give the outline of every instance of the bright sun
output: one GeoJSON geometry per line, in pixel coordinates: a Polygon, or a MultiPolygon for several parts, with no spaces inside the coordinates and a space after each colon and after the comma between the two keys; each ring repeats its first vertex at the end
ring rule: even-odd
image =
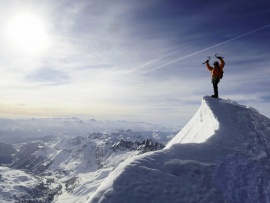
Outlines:
{"type": "Polygon", "coordinates": [[[7,33],[10,43],[12,43],[17,48],[22,50],[28,53],[34,54],[43,50],[47,48],[49,44],[49,37],[46,30],[44,22],[38,17],[32,14],[27,13],[18,15],[9,21],[7,29],[7,33]]]}

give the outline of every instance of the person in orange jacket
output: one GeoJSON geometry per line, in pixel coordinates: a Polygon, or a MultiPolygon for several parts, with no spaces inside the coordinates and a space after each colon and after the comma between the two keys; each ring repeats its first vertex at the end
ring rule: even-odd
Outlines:
{"type": "Polygon", "coordinates": [[[211,97],[218,98],[218,83],[219,83],[221,78],[222,78],[223,73],[223,69],[225,65],[225,63],[222,57],[220,56],[215,55],[217,59],[218,58],[220,62],[216,61],[213,63],[214,67],[213,67],[209,65],[209,61],[208,59],[205,63],[208,70],[211,71],[212,81],[214,91],[214,95],[211,95],[211,97]]]}

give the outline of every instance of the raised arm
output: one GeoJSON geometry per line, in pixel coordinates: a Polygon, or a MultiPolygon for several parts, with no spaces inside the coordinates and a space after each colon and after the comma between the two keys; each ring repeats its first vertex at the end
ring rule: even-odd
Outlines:
{"type": "Polygon", "coordinates": [[[222,57],[218,57],[218,58],[220,61],[220,68],[223,69],[225,65],[225,63],[222,57]]]}
{"type": "Polygon", "coordinates": [[[212,69],[214,68],[209,65],[209,61],[207,59],[206,63],[205,63],[208,70],[210,71],[214,70],[212,69]]]}
{"type": "Polygon", "coordinates": [[[224,59],[223,61],[223,57],[219,56],[217,55],[219,54],[215,54],[215,57],[220,60],[220,65],[219,66],[222,70],[224,68],[225,64],[224,59]]]}

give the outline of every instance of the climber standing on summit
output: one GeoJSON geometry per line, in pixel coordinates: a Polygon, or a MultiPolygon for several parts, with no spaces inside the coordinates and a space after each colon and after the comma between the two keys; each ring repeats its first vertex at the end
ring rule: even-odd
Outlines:
{"type": "Polygon", "coordinates": [[[212,81],[214,91],[214,95],[211,95],[211,97],[218,98],[218,84],[223,76],[223,69],[225,65],[225,63],[223,59],[223,57],[219,56],[218,57],[216,53],[215,57],[218,59],[219,59],[220,63],[217,61],[216,61],[213,63],[214,67],[210,66],[209,63],[210,57],[208,57],[209,59],[202,64],[206,64],[207,69],[210,71],[211,71],[212,81]]]}

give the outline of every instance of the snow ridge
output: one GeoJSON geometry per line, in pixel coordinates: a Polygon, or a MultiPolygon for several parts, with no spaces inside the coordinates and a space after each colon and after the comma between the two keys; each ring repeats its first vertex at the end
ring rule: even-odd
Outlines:
{"type": "Polygon", "coordinates": [[[228,202],[237,203],[270,202],[270,119],[258,113],[258,111],[252,108],[238,104],[232,100],[217,99],[205,96],[202,101],[201,107],[191,120],[177,136],[168,144],[164,150],[149,153],[128,159],[117,167],[103,183],[89,200],[88,203],[119,203],[126,202],[133,203],[138,202],[143,203],[168,202],[172,203],[187,202],[218,202],[222,203],[228,202]]]}
{"type": "Polygon", "coordinates": [[[215,116],[210,108],[208,102],[207,104],[207,100],[202,100],[202,102],[201,106],[193,117],[184,127],[166,146],[166,148],[170,148],[173,144],[178,143],[200,143],[205,142],[208,138],[212,136],[219,127],[219,124],[215,116]],[[196,128],[192,127],[196,124],[196,128]]]}

